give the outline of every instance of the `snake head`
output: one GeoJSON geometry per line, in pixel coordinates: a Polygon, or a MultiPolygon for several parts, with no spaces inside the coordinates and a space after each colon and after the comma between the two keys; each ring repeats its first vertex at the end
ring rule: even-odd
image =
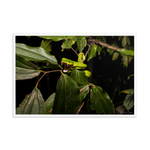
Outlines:
{"type": "Polygon", "coordinates": [[[67,72],[71,69],[69,68],[72,68],[73,64],[69,64],[65,62],[61,62],[61,65],[65,66],[64,67],[63,72],[67,72]]]}

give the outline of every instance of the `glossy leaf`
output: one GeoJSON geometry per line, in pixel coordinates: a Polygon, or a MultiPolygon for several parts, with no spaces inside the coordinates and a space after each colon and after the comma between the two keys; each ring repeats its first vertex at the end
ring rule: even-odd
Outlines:
{"type": "Polygon", "coordinates": [[[114,61],[119,57],[119,53],[118,52],[114,52],[112,58],[113,62],[114,61]]]}
{"type": "Polygon", "coordinates": [[[125,98],[125,100],[123,104],[126,108],[128,110],[130,110],[134,105],[134,91],[131,91],[130,94],[128,94],[125,98]]]}
{"type": "Polygon", "coordinates": [[[52,93],[54,94],[51,94],[47,100],[45,102],[46,112],[48,113],[52,112],[53,105],[56,93],[52,93]]]}
{"type": "Polygon", "coordinates": [[[99,56],[101,52],[102,51],[102,47],[98,46],[97,45],[97,51],[99,56]]]}
{"type": "Polygon", "coordinates": [[[134,51],[131,50],[121,49],[117,51],[120,52],[123,54],[127,55],[134,56],[134,51]]]}
{"type": "Polygon", "coordinates": [[[37,70],[33,69],[28,69],[17,67],[16,68],[16,80],[20,80],[31,79],[39,75],[41,73],[37,70]]]}
{"type": "Polygon", "coordinates": [[[77,44],[79,51],[80,52],[84,51],[83,50],[86,46],[87,41],[85,36],[79,36],[80,39],[77,38],[77,44]]]}
{"type": "Polygon", "coordinates": [[[51,39],[56,42],[66,38],[66,36],[38,36],[45,39],[51,39]]]}
{"type": "Polygon", "coordinates": [[[80,70],[76,70],[75,67],[71,73],[70,77],[80,86],[83,85],[87,85],[88,83],[88,79],[86,75],[85,77],[85,72],[80,70]]]}
{"type": "Polygon", "coordinates": [[[91,93],[90,97],[90,101],[91,105],[90,106],[92,110],[96,110],[98,114],[102,113],[109,114],[114,114],[114,106],[108,94],[104,91],[103,91],[101,87],[97,86],[94,86],[91,88],[90,95],[91,93]]]}
{"type": "Polygon", "coordinates": [[[64,74],[62,75],[61,75],[59,79],[57,84],[57,88],[55,97],[54,104],[52,112],[54,114],[76,114],[81,104],[80,98],[80,94],[78,85],[76,83],[72,78],[65,74],[64,74]]]}
{"type": "Polygon", "coordinates": [[[34,88],[32,92],[33,93],[31,93],[25,97],[25,98],[16,110],[16,114],[45,114],[46,112],[44,101],[44,100],[40,91],[38,90],[40,89],[34,88]]]}
{"type": "Polygon", "coordinates": [[[88,61],[94,57],[96,53],[97,49],[98,46],[96,44],[92,44],[90,51],[88,53],[88,60],[86,61],[88,61]]]}
{"type": "Polygon", "coordinates": [[[33,64],[22,58],[18,56],[16,56],[16,80],[20,80],[31,79],[39,75],[40,73],[40,71],[35,68],[33,64]]]}
{"type": "Polygon", "coordinates": [[[21,68],[30,69],[36,69],[36,68],[33,64],[33,63],[28,61],[25,59],[21,57],[16,55],[16,66],[21,68]]]}
{"type": "Polygon", "coordinates": [[[18,43],[16,43],[16,54],[26,59],[31,61],[44,62],[48,62],[53,64],[57,64],[57,62],[56,58],[52,55],[50,54],[42,48],[40,47],[31,47],[24,44],[18,43]]]}
{"type": "Polygon", "coordinates": [[[80,92],[80,98],[81,102],[84,100],[87,95],[89,91],[89,86],[87,85],[83,85],[85,86],[79,86],[80,92]]]}

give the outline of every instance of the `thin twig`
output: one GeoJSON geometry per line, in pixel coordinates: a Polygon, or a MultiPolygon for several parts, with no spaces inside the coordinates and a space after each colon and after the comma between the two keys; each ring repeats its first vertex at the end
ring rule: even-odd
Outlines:
{"type": "Polygon", "coordinates": [[[88,44],[89,47],[85,55],[86,58],[87,56],[87,55],[90,50],[93,43],[89,44],[91,45],[88,44]]]}
{"type": "Polygon", "coordinates": [[[113,50],[117,51],[123,48],[119,48],[115,47],[103,42],[95,40],[96,39],[90,39],[87,41],[92,42],[93,42],[106,47],[113,50]]]}
{"type": "Polygon", "coordinates": [[[78,57],[78,53],[71,47],[71,48],[76,54],[78,57]]]}
{"type": "Polygon", "coordinates": [[[52,70],[54,71],[49,71],[45,72],[37,82],[36,85],[36,87],[45,74],[53,72],[63,71],[61,70],[52,70]]]}
{"type": "Polygon", "coordinates": [[[79,109],[78,109],[77,113],[78,115],[83,106],[85,102],[83,102],[79,109]]]}

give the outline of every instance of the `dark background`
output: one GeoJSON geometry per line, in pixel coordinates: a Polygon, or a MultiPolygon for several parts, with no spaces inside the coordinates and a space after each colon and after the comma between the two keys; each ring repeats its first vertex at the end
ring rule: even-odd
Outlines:
{"type": "MultiPolygon", "coordinates": [[[[129,75],[134,74],[134,59],[132,59],[128,66],[128,68],[124,67],[121,60],[121,56],[119,56],[117,60],[113,61],[112,60],[112,56],[107,52],[107,48],[103,48],[103,49],[100,55],[96,55],[96,57],[95,57],[88,62],[86,60],[84,63],[88,64],[88,70],[92,72],[92,77],[88,81],[103,88],[108,94],[113,101],[113,102],[115,106],[116,107],[121,104],[125,98],[126,94],[122,93],[119,93],[120,91],[131,88],[134,88],[134,77],[131,77],[128,81],[127,78],[129,75]]],[[[60,75],[61,75],[60,72],[53,72],[55,73],[50,73],[45,75],[40,82],[38,86],[43,96],[44,100],[45,100],[54,92],[56,92],[56,87],[57,81],[60,75]]],[[[37,81],[42,76],[42,72],[38,77],[32,79],[26,80],[17,80],[16,83],[16,106],[17,108],[27,94],[30,94],[35,86],[37,81]]],[[[61,50],[62,41],[56,42],[53,41],[51,44],[52,44],[52,49],[51,54],[55,56],[58,61],[59,64],[61,64],[61,58],[64,57],[77,61],[77,56],[71,49],[62,51],[61,50]]],[[[24,43],[30,46],[36,47],[40,46],[42,39],[42,38],[36,36],[32,36],[29,38],[26,36],[16,36],[16,43],[24,43]]],[[[112,44],[116,37],[117,45],[122,48],[121,42],[118,41],[118,37],[117,36],[113,38],[113,42],[111,37],[107,36],[106,39],[107,39],[107,43],[112,44]]],[[[134,47],[134,37],[130,37],[130,41],[132,46],[134,47]]],[[[39,63],[35,62],[36,65],[41,66],[45,65],[45,63],[39,63]]],[[[72,46],[75,50],[77,48],[76,44],[72,46]]],[[[86,47],[83,52],[85,53],[87,51],[88,47],[86,47]]],[[[130,110],[133,114],[134,112],[134,107],[130,110]]]]}

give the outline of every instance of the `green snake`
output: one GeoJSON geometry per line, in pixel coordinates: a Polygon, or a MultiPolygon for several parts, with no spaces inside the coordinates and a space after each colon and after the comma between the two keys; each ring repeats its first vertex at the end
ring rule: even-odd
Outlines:
{"type": "MultiPolygon", "coordinates": [[[[88,66],[82,62],[86,59],[85,58],[84,53],[79,53],[78,56],[78,61],[74,61],[67,58],[62,58],[61,63],[63,66],[64,64],[64,68],[63,72],[67,72],[70,71],[71,68],[75,67],[77,69],[84,69],[88,66]]],[[[86,76],[89,77],[91,76],[91,72],[87,70],[84,70],[86,76]]]]}

